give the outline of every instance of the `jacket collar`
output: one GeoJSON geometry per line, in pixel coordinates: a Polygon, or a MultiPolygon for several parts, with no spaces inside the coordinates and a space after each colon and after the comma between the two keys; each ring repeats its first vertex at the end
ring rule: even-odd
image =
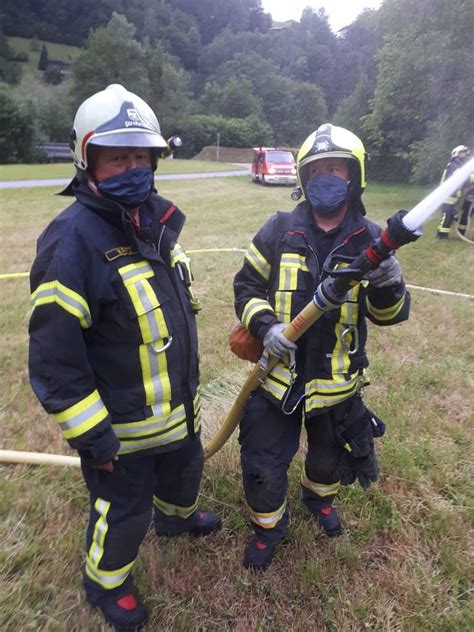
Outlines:
{"type": "MultiPolygon", "coordinates": [[[[126,211],[120,204],[99,196],[92,191],[85,182],[76,181],[72,186],[72,190],[78,202],[82,204],[95,213],[99,215],[109,223],[119,227],[129,226],[131,222],[127,215],[126,211]]],[[[180,233],[185,222],[185,216],[183,212],[169,201],[153,192],[143,206],[145,210],[151,217],[154,229],[159,230],[163,225],[170,229],[176,238],[180,233]]]]}

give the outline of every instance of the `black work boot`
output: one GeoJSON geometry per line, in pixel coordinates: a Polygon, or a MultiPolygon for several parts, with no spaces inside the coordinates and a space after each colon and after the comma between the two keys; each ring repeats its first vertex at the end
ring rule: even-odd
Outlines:
{"type": "Polygon", "coordinates": [[[265,571],[271,563],[275,551],[279,542],[265,542],[263,538],[259,538],[255,533],[246,548],[244,553],[243,564],[245,568],[252,570],[265,571]]]}
{"type": "Polygon", "coordinates": [[[148,618],[147,610],[141,601],[133,594],[133,593],[129,593],[119,598],[114,594],[107,595],[101,598],[94,606],[99,608],[107,622],[111,625],[119,632],[137,632],[142,629],[148,618]]]}
{"type": "Polygon", "coordinates": [[[316,510],[316,521],[328,537],[334,537],[339,536],[342,532],[342,526],[336,510],[333,506],[328,506],[316,510]]]}
{"type": "Polygon", "coordinates": [[[206,536],[220,529],[222,525],[221,518],[214,513],[196,510],[189,518],[185,519],[174,516],[170,517],[155,508],[155,529],[158,536],[174,537],[184,534],[189,534],[197,537],[202,536],[206,536]]]}

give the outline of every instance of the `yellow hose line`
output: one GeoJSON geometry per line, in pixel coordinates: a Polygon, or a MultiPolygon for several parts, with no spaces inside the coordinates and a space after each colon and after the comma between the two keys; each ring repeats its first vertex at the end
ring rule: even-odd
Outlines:
{"type": "Polygon", "coordinates": [[[232,247],[234,248],[214,248],[204,249],[190,250],[186,250],[187,253],[192,254],[198,253],[215,252],[237,252],[242,253],[246,252],[246,249],[236,248],[232,247]]]}
{"type": "Polygon", "coordinates": [[[8,463],[25,464],[42,465],[40,464],[63,466],[69,466],[80,467],[80,461],[79,457],[61,455],[44,453],[7,450],[0,450],[0,463],[8,463]]]}
{"type": "MultiPolygon", "coordinates": [[[[237,397],[232,407],[220,428],[204,449],[204,458],[207,460],[217,452],[226,442],[230,437],[239,423],[242,411],[250,395],[264,380],[266,376],[276,364],[279,359],[270,355],[266,364],[260,360],[249,375],[237,397]]],[[[283,333],[291,341],[296,342],[303,333],[305,333],[310,326],[319,319],[323,312],[311,300],[287,326],[283,333]]]]}
{"type": "MultiPolygon", "coordinates": [[[[203,249],[187,250],[186,252],[190,254],[200,253],[221,252],[230,252],[243,253],[247,251],[244,249],[233,247],[228,248],[213,248],[203,249]]],[[[0,274],[0,280],[4,279],[8,279],[24,277],[28,277],[30,273],[26,272],[22,272],[18,273],[8,273],[0,274]]]]}
{"type": "Polygon", "coordinates": [[[6,279],[22,277],[28,277],[29,275],[29,273],[25,273],[21,272],[22,273],[10,273],[0,274],[0,280],[2,279],[6,279]]]}

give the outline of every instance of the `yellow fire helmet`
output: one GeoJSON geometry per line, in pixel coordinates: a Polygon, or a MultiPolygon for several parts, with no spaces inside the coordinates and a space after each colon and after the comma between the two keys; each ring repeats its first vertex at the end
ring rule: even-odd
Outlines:
{"type": "Polygon", "coordinates": [[[299,150],[297,157],[297,166],[298,184],[304,195],[307,179],[307,167],[311,162],[323,158],[333,157],[346,158],[351,160],[349,169],[350,175],[349,198],[353,200],[359,200],[366,186],[366,166],[368,155],[361,140],[354,134],[344,128],[325,123],[307,137],[299,150]]]}

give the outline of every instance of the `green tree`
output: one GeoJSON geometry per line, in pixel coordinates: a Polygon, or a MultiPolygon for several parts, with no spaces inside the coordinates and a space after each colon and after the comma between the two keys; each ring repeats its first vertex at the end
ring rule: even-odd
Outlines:
{"type": "Polygon", "coordinates": [[[229,117],[244,118],[253,114],[262,116],[262,100],[254,94],[254,88],[252,82],[246,78],[241,76],[239,77],[231,78],[222,89],[220,107],[220,113],[224,116],[229,117]]]}
{"type": "Polygon", "coordinates": [[[17,83],[21,77],[21,68],[19,63],[15,59],[15,52],[9,45],[3,29],[0,24],[0,81],[11,84],[17,83]]]}
{"type": "Polygon", "coordinates": [[[46,70],[48,66],[48,50],[45,44],[43,44],[40,55],[38,65],[38,69],[42,71],[46,70]]]}
{"type": "Polygon", "coordinates": [[[22,101],[17,98],[14,98],[7,88],[0,86],[0,163],[30,162],[33,157],[35,149],[35,137],[34,114],[31,102],[27,101],[22,101]]]}
{"type": "Polygon", "coordinates": [[[188,157],[196,155],[203,147],[216,144],[217,134],[219,133],[221,146],[238,147],[249,147],[262,144],[272,144],[274,140],[272,129],[265,121],[254,115],[241,119],[237,118],[229,118],[213,115],[205,115],[199,114],[182,119],[176,131],[184,138],[184,146],[181,155],[188,157]]]}
{"type": "MultiPolygon", "coordinates": [[[[136,29],[123,15],[113,13],[112,17],[106,27],[93,30],[89,36],[84,49],[73,64],[73,93],[75,100],[79,103],[94,93],[103,89],[111,83],[120,83],[146,100],[152,91],[151,84],[151,78],[148,72],[148,61],[145,48],[135,39],[136,29]]],[[[161,69],[157,67],[156,60],[154,60],[153,90],[159,89],[161,82],[161,69]]]]}
{"type": "Polygon", "coordinates": [[[474,83],[474,67],[472,63],[472,30],[474,26],[474,4],[458,0],[452,0],[449,7],[440,0],[421,0],[417,3],[407,0],[401,0],[398,4],[388,0],[382,7],[380,19],[388,34],[378,57],[378,72],[372,112],[365,118],[364,125],[371,145],[381,152],[408,156],[412,162],[414,179],[428,181],[430,172],[432,181],[437,179],[452,146],[460,143],[467,144],[472,138],[472,122],[474,118],[474,107],[471,88],[474,83]]]}
{"type": "Polygon", "coordinates": [[[370,110],[370,102],[373,91],[373,85],[364,73],[360,78],[352,93],[348,96],[340,101],[336,111],[333,117],[333,122],[337,125],[344,127],[350,130],[358,136],[365,136],[365,131],[363,123],[365,117],[370,110]]]}
{"type": "Polygon", "coordinates": [[[39,141],[69,142],[69,130],[72,125],[74,114],[70,96],[71,86],[71,80],[67,79],[57,85],[47,84],[37,75],[24,77],[19,85],[15,88],[14,95],[19,102],[24,103],[31,101],[34,105],[35,116],[33,120],[35,129],[35,136],[39,141]]]}

